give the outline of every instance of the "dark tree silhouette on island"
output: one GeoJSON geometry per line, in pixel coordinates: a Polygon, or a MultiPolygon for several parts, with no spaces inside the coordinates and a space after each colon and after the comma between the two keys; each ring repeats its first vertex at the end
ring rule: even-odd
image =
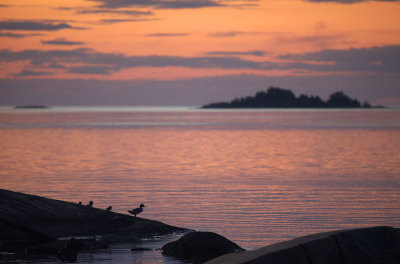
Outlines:
{"type": "Polygon", "coordinates": [[[222,102],[212,103],[202,106],[202,108],[361,108],[359,107],[370,108],[371,106],[368,102],[364,102],[362,105],[358,100],[350,98],[342,92],[336,92],[330,95],[329,99],[325,102],[318,96],[301,95],[297,98],[292,91],[279,88],[280,87],[271,87],[266,91],[260,91],[255,94],[255,96],[250,96],[233,99],[231,102],[222,102]]]}

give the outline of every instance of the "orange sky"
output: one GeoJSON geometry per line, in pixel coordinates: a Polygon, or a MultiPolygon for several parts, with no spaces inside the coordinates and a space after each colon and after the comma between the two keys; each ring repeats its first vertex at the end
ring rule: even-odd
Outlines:
{"type": "MultiPolygon", "coordinates": [[[[316,76],[336,74],[375,74],[383,71],[387,74],[398,75],[397,69],[383,67],[394,63],[385,62],[386,47],[397,47],[400,42],[400,1],[361,1],[354,3],[339,3],[352,1],[298,0],[249,0],[245,1],[227,0],[223,1],[215,0],[127,0],[123,1],[103,0],[63,0],[59,1],[41,0],[1,0],[0,6],[0,79],[35,79],[40,78],[59,79],[134,80],[172,80],[246,74],[261,76],[316,76]],[[333,58],[341,58],[355,50],[360,57],[363,52],[370,54],[366,61],[357,65],[323,57],[319,52],[333,50],[339,54],[333,58]],[[317,64],[338,66],[318,69],[317,64]],[[73,51],[73,55],[59,55],[64,51],[73,51]],[[376,70],[370,65],[381,66],[376,70]],[[366,69],[365,64],[372,67],[366,69]]],[[[393,55],[400,56],[396,48],[393,55]]]]}

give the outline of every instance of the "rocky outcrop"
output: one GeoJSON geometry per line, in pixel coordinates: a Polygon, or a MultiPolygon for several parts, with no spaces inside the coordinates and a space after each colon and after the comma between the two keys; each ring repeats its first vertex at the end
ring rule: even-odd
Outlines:
{"type": "Polygon", "coordinates": [[[118,233],[128,233],[136,237],[146,237],[156,235],[162,235],[177,232],[187,231],[184,229],[175,227],[156,221],[139,218],[135,218],[130,216],[109,211],[68,202],[62,201],[0,189],[0,249],[4,249],[9,246],[14,245],[20,245],[22,241],[26,241],[41,242],[63,237],[80,236],[87,235],[91,236],[118,233]]]}
{"type": "Polygon", "coordinates": [[[207,262],[207,264],[237,264],[241,263],[252,264],[266,263],[281,264],[382,264],[386,263],[395,264],[400,264],[400,235],[397,229],[390,227],[372,227],[368,228],[346,230],[342,230],[316,234],[299,238],[265,247],[252,251],[228,254],[219,257],[207,262]]]}
{"type": "Polygon", "coordinates": [[[167,244],[162,247],[162,253],[165,255],[172,256],[181,259],[186,260],[197,263],[201,263],[205,261],[209,260],[221,255],[233,252],[244,251],[241,247],[222,236],[218,234],[211,232],[189,232],[176,241],[171,242],[167,244]]]}

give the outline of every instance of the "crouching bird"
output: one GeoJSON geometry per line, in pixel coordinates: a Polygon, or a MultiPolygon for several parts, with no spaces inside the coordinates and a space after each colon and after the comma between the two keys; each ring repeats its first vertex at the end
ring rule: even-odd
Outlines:
{"type": "Polygon", "coordinates": [[[136,217],[136,215],[142,212],[143,212],[143,207],[146,207],[142,204],[139,204],[141,205],[137,208],[130,210],[126,211],[132,214],[136,217]]]}

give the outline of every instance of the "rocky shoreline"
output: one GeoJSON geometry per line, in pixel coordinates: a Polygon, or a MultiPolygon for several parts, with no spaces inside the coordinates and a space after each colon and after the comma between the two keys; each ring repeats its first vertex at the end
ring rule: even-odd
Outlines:
{"type": "MultiPolygon", "coordinates": [[[[107,248],[109,243],[120,241],[129,237],[127,241],[132,242],[139,239],[181,232],[187,233],[178,240],[164,245],[161,251],[163,254],[194,263],[219,264],[256,264],[260,263],[291,264],[379,264],[387,263],[400,264],[400,229],[386,226],[334,231],[314,234],[267,246],[256,250],[246,251],[234,243],[217,234],[209,232],[188,232],[192,230],[172,226],[156,221],[121,214],[88,206],[0,189],[0,261],[27,258],[34,256],[52,255],[64,261],[76,261],[78,251],[107,248]]],[[[150,249],[133,247],[132,251],[145,251],[150,249]]]]}
{"type": "Polygon", "coordinates": [[[10,257],[10,253],[15,253],[19,255],[34,251],[41,247],[40,251],[48,251],[52,252],[56,249],[65,248],[68,240],[62,239],[68,237],[85,237],[87,238],[78,240],[86,245],[80,245],[88,248],[103,247],[109,241],[97,241],[95,237],[101,237],[105,235],[113,235],[112,240],[127,234],[133,239],[156,236],[188,231],[188,229],[171,226],[157,221],[140,218],[113,212],[79,204],[51,199],[43,197],[0,189],[0,252],[8,253],[0,255],[0,259],[3,257],[10,257]],[[51,244],[51,249],[45,246],[51,244]]]}
{"type": "Polygon", "coordinates": [[[218,264],[260,264],[264,263],[279,264],[390,264],[400,264],[400,230],[392,227],[383,226],[356,229],[340,230],[314,234],[274,244],[254,250],[246,251],[227,239],[222,237],[217,234],[208,232],[195,232],[187,233],[178,240],[167,244],[162,249],[162,253],[171,256],[193,263],[218,264]]]}
{"type": "Polygon", "coordinates": [[[262,263],[285,264],[389,264],[400,264],[400,230],[392,227],[382,226],[356,229],[340,230],[314,234],[275,244],[250,251],[233,253],[222,255],[205,263],[207,264],[257,264],[262,263]]]}

